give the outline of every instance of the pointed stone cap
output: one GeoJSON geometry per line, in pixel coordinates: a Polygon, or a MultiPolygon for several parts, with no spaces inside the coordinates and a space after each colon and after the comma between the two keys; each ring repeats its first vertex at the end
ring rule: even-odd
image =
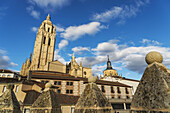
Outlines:
{"type": "Polygon", "coordinates": [[[95,80],[97,79],[93,76],[90,77],[90,78],[93,82],[92,82],[88,83],[88,84],[85,89],[83,93],[81,95],[75,107],[74,113],[111,113],[112,108],[111,105],[105,96],[98,87],[94,82],[93,84],[94,81],[92,80],[96,79],[95,80]]]}
{"type": "Polygon", "coordinates": [[[46,20],[50,20],[51,19],[49,13],[46,19],[46,20]]]}
{"type": "Polygon", "coordinates": [[[167,67],[162,64],[163,58],[161,54],[157,52],[151,52],[146,55],[146,62],[149,64],[145,70],[145,71],[141,79],[136,91],[132,100],[131,107],[131,111],[134,112],[142,112],[140,111],[147,112],[156,112],[154,111],[161,112],[166,112],[170,111],[170,71],[167,67]]]}
{"type": "Polygon", "coordinates": [[[36,112],[41,113],[45,113],[47,109],[48,112],[49,113],[61,113],[61,107],[59,102],[58,101],[57,95],[56,92],[55,92],[51,89],[47,91],[46,91],[41,94],[40,95],[32,105],[32,107],[30,109],[30,113],[38,113],[36,112]],[[44,109],[45,107],[46,109],[44,109]]]}
{"type": "Polygon", "coordinates": [[[11,112],[10,113],[21,113],[20,109],[20,105],[16,97],[14,91],[13,93],[13,88],[14,86],[10,84],[10,85],[5,86],[7,87],[7,89],[2,95],[1,97],[0,95],[0,103],[1,101],[0,107],[0,111],[4,113],[8,113],[10,110],[11,112]]]}

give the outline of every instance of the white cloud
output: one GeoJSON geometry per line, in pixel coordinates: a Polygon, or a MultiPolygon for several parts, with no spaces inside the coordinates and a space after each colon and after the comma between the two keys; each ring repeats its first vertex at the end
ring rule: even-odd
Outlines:
{"type": "Polygon", "coordinates": [[[42,8],[60,8],[68,4],[70,0],[27,0],[34,5],[36,5],[42,8]]]}
{"type": "Polygon", "coordinates": [[[157,41],[153,40],[146,39],[142,39],[142,41],[139,41],[142,43],[148,45],[161,45],[161,43],[157,41]]]}
{"type": "Polygon", "coordinates": [[[75,40],[79,38],[84,35],[89,34],[87,35],[92,35],[100,31],[100,29],[103,29],[103,25],[101,28],[101,24],[98,22],[92,22],[88,24],[84,24],[79,26],[71,26],[67,28],[66,28],[64,32],[60,34],[61,36],[62,37],[68,40],[75,40]]]}
{"type": "Polygon", "coordinates": [[[93,20],[101,21],[102,22],[106,22],[110,20],[111,18],[115,18],[119,17],[120,14],[123,9],[120,7],[114,6],[116,7],[114,7],[110,10],[108,10],[100,14],[97,14],[93,15],[92,19],[93,17],[93,20]]]}
{"type": "Polygon", "coordinates": [[[40,12],[39,12],[33,9],[35,8],[32,6],[27,7],[26,9],[30,14],[32,16],[36,19],[39,19],[40,17],[40,12]]]}
{"type": "Polygon", "coordinates": [[[59,50],[56,49],[54,53],[54,60],[57,60],[64,64],[66,64],[66,62],[63,57],[62,58],[59,54],[59,50]]]}
{"type": "MultiPolygon", "coordinates": [[[[157,46],[153,45],[136,47],[135,46],[131,47],[129,47],[126,45],[123,47],[122,48],[123,45],[113,43],[110,41],[107,42],[103,42],[98,44],[96,48],[92,48],[91,51],[94,52],[94,56],[92,57],[78,57],[76,60],[80,62],[81,61],[85,66],[89,66],[87,65],[92,64],[92,66],[99,65],[107,62],[107,55],[109,55],[110,60],[115,63],[117,63],[122,66],[119,67],[119,68],[112,66],[116,69],[119,70],[120,68],[120,71],[123,67],[128,69],[134,72],[141,73],[143,73],[147,65],[145,61],[145,55],[151,51],[156,51],[160,52],[163,56],[164,57],[164,61],[163,64],[166,64],[164,65],[169,66],[170,64],[170,48],[166,47],[157,46]]],[[[94,69],[96,68],[95,66],[94,69]]],[[[96,72],[95,70],[94,72],[96,72]]]]}
{"type": "Polygon", "coordinates": [[[111,9],[101,13],[98,13],[92,16],[92,19],[96,21],[105,22],[107,22],[112,19],[118,19],[120,20],[116,23],[118,24],[124,24],[126,20],[126,18],[129,18],[137,15],[137,12],[139,12],[139,9],[146,4],[149,3],[149,0],[136,0],[134,5],[130,4],[132,5],[126,5],[119,7],[121,6],[115,6],[111,8],[111,9]]]}
{"type": "Polygon", "coordinates": [[[102,73],[106,68],[108,66],[104,65],[95,65],[93,66],[92,67],[92,74],[98,75],[102,74],[102,73]]]}
{"type": "Polygon", "coordinates": [[[17,64],[13,62],[12,63],[9,57],[5,55],[7,52],[3,50],[0,49],[0,68],[2,69],[6,69],[6,68],[18,66],[18,64],[17,64]]]}
{"type": "Polygon", "coordinates": [[[64,28],[58,25],[54,25],[56,26],[56,31],[59,32],[64,32],[64,28]]]}
{"type": "Polygon", "coordinates": [[[0,50],[0,55],[2,55],[6,54],[6,51],[1,49],[0,50]]]}
{"type": "Polygon", "coordinates": [[[79,47],[81,46],[72,48],[72,52],[73,50],[75,54],[76,53],[80,54],[84,51],[89,51],[91,50],[87,47],[79,47]]]}
{"type": "Polygon", "coordinates": [[[62,41],[58,44],[58,48],[61,49],[66,46],[68,45],[68,41],[66,40],[60,40],[62,41]]]}
{"type": "Polygon", "coordinates": [[[33,27],[30,29],[34,32],[37,32],[38,31],[38,27],[33,27]]]}

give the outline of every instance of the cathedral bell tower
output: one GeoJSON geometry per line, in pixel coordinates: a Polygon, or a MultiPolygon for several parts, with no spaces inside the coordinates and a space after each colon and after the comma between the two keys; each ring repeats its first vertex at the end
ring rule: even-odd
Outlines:
{"type": "Polygon", "coordinates": [[[50,17],[48,13],[47,19],[43,21],[38,30],[38,31],[35,42],[33,54],[32,61],[31,63],[30,70],[46,70],[47,72],[48,68],[48,62],[54,61],[53,60],[54,54],[55,42],[55,38],[56,34],[55,27],[50,20],[50,17]]]}

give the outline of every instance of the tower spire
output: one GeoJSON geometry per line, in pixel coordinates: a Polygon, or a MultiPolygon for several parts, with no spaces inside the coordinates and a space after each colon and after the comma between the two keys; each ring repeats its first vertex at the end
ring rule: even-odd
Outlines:
{"type": "Polygon", "coordinates": [[[108,59],[109,62],[109,55],[107,55],[108,59]]]}
{"type": "Polygon", "coordinates": [[[75,61],[75,57],[73,52],[72,60],[75,61]]]}
{"type": "Polygon", "coordinates": [[[111,63],[109,59],[109,55],[107,55],[108,59],[107,64],[107,69],[112,69],[111,63]]]}
{"type": "Polygon", "coordinates": [[[46,20],[50,20],[50,16],[49,13],[46,19],[46,20]]]}

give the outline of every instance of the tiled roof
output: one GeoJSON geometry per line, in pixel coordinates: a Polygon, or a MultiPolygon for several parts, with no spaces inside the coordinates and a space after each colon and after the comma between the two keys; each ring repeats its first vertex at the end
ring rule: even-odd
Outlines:
{"type": "Polygon", "coordinates": [[[87,78],[77,77],[72,76],[69,74],[60,73],[52,72],[48,71],[50,72],[46,71],[32,71],[31,74],[31,78],[34,79],[48,79],[59,80],[57,79],[62,80],[75,80],[73,81],[87,80],[87,78]]]}
{"type": "Polygon", "coordinates": [[[10,70],[4,69],[0,69],[0,73],[16,73],[10,70]]]}
{"type": "Polygon", "coordinates": [[[32,90],[28,91],[24,91],[26,92],[25,100],[24,98],[23,104],[26,105],[32,105],[36,99],[37,99],[40,94],[39,92],[32,90]]]}
{"type": "MultiPolygon", "coordinates": [[[[59,80],[67,80],[78,81],[82,80],[80,81],[84,81],[84,83],[88,83],[88,79],[87,78],[77,77],[72,76],[68,74],[64,74],[52,72],[45,72],[39,71],[41,72],[37,71],[35,71],[37,72],[33,71],[31,76],[33,80],[34,79],[44,79],[59,80]]],[[[132,87],[127,85],[126,85],[122,83],[117,82],[113,82],[101,80],[97,80],[96,84],[107,85],[117,86],[126,87],[132,87]]]]}
{"type": "Polygon", "coordinates": [[[19,83],[32,85],[35,84],[42,88],[46,87],[45,86],[45,84],[37,81],[32,80],[28,80],[24,79],[19,80],[15,78],[0,78],[0,84],[5,84],[12,83],[16,84],[14,83],[19,83]]]}
{"type": "Polygon", "coordinates": [[[57,100],[60,104],[61,105],[75,105],[77,102],[79,98],[79,96],[75,96],[62,94],[56,94],[57,98],[57,100]]]}
{"type": "MultiPolygon", "coordinates": [[[[96,83],[96,84],[103,85],[117,86],[126,87],[131,87],[131,86],[123,84],[123,83],[118,82],[114,82],[101,80],[97,80],[96,83]]],[[[83,83],[89,83],[87,81],[83,83]]]]}

